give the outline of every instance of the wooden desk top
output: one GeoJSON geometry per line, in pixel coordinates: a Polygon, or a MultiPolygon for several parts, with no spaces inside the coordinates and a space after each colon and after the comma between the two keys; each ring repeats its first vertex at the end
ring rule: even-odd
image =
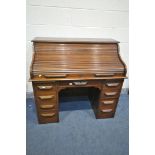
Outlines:
{"type": "Polygon", "coordinates": [[[107,38],[58,38],[42,37],[37,37],[33,39],[32,42],[46,42],[61,43],[119,43],[119,42],[113,39],[107,38]]]}

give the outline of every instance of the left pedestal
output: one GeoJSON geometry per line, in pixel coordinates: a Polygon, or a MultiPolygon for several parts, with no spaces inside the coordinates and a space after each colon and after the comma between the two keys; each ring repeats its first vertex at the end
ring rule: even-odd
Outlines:
{"type": "Polygon", "coordinates": [[[35,100],[36,106],[37,111],[38,121],[40,124],[46,123],[59,122],[59,116],[58,103],[57,90],[56,83],[54,82],[33,82],[33,87],[35,100]]]}

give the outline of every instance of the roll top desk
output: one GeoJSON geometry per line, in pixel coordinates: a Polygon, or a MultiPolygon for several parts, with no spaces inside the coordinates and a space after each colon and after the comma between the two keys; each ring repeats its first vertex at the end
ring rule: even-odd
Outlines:
{"type": "Polygon", "coordinates": [[[119,42],[115,40],[111,39],[92,39],[58,38],[36,38],[32,40],[34,49],[32,62],[30,69],[30,79],[32,82],[37,112],[38,119],[39,123],[59,122],[59,92],[67,88],[82,88],[84,87],[93,88],[95,89],[90,89],[89,96],[93,110],[97,119],[102,118],[109,118],[114,117],[123,82],[126,77],[126,65],[122,60],[119,53],[119,42]]]}

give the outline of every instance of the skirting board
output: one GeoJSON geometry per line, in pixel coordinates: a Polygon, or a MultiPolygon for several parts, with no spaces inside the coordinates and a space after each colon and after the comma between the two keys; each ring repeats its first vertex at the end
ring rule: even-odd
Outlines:
{"type": "MultiPolygon", "coordinates": [[[[129,88],[124,88],[121,90],[121,94],[129,94],[129,88]]],[[[26,92],[26,98],[33,98],[34,97],[33,92],[26,92]]]]}

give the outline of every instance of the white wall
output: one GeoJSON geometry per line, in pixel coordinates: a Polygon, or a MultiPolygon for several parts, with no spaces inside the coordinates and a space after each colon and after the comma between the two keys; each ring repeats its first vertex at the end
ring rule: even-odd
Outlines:
{"type": "MultiPolygon", "coordinates": [[[[120,51],[122,58],[128,66],[128,51],[129,53],[128,44],[128,0],[27,0],[27,45],[26,43],[27,49],[27,80],[28,82],[29,76],[29,67],[31,62],[32,52],[32,45],[31,40],[35,37],[83,37],[88,38],[86,37],[99,38],[112,38],[120,41],[120,51]]],[[[32,91],[31,83],[27,82],[27,89],[28,93],[32,91]]],[[[128,80],[125,81],[123,88],[128,88],[128,80]]]]}

